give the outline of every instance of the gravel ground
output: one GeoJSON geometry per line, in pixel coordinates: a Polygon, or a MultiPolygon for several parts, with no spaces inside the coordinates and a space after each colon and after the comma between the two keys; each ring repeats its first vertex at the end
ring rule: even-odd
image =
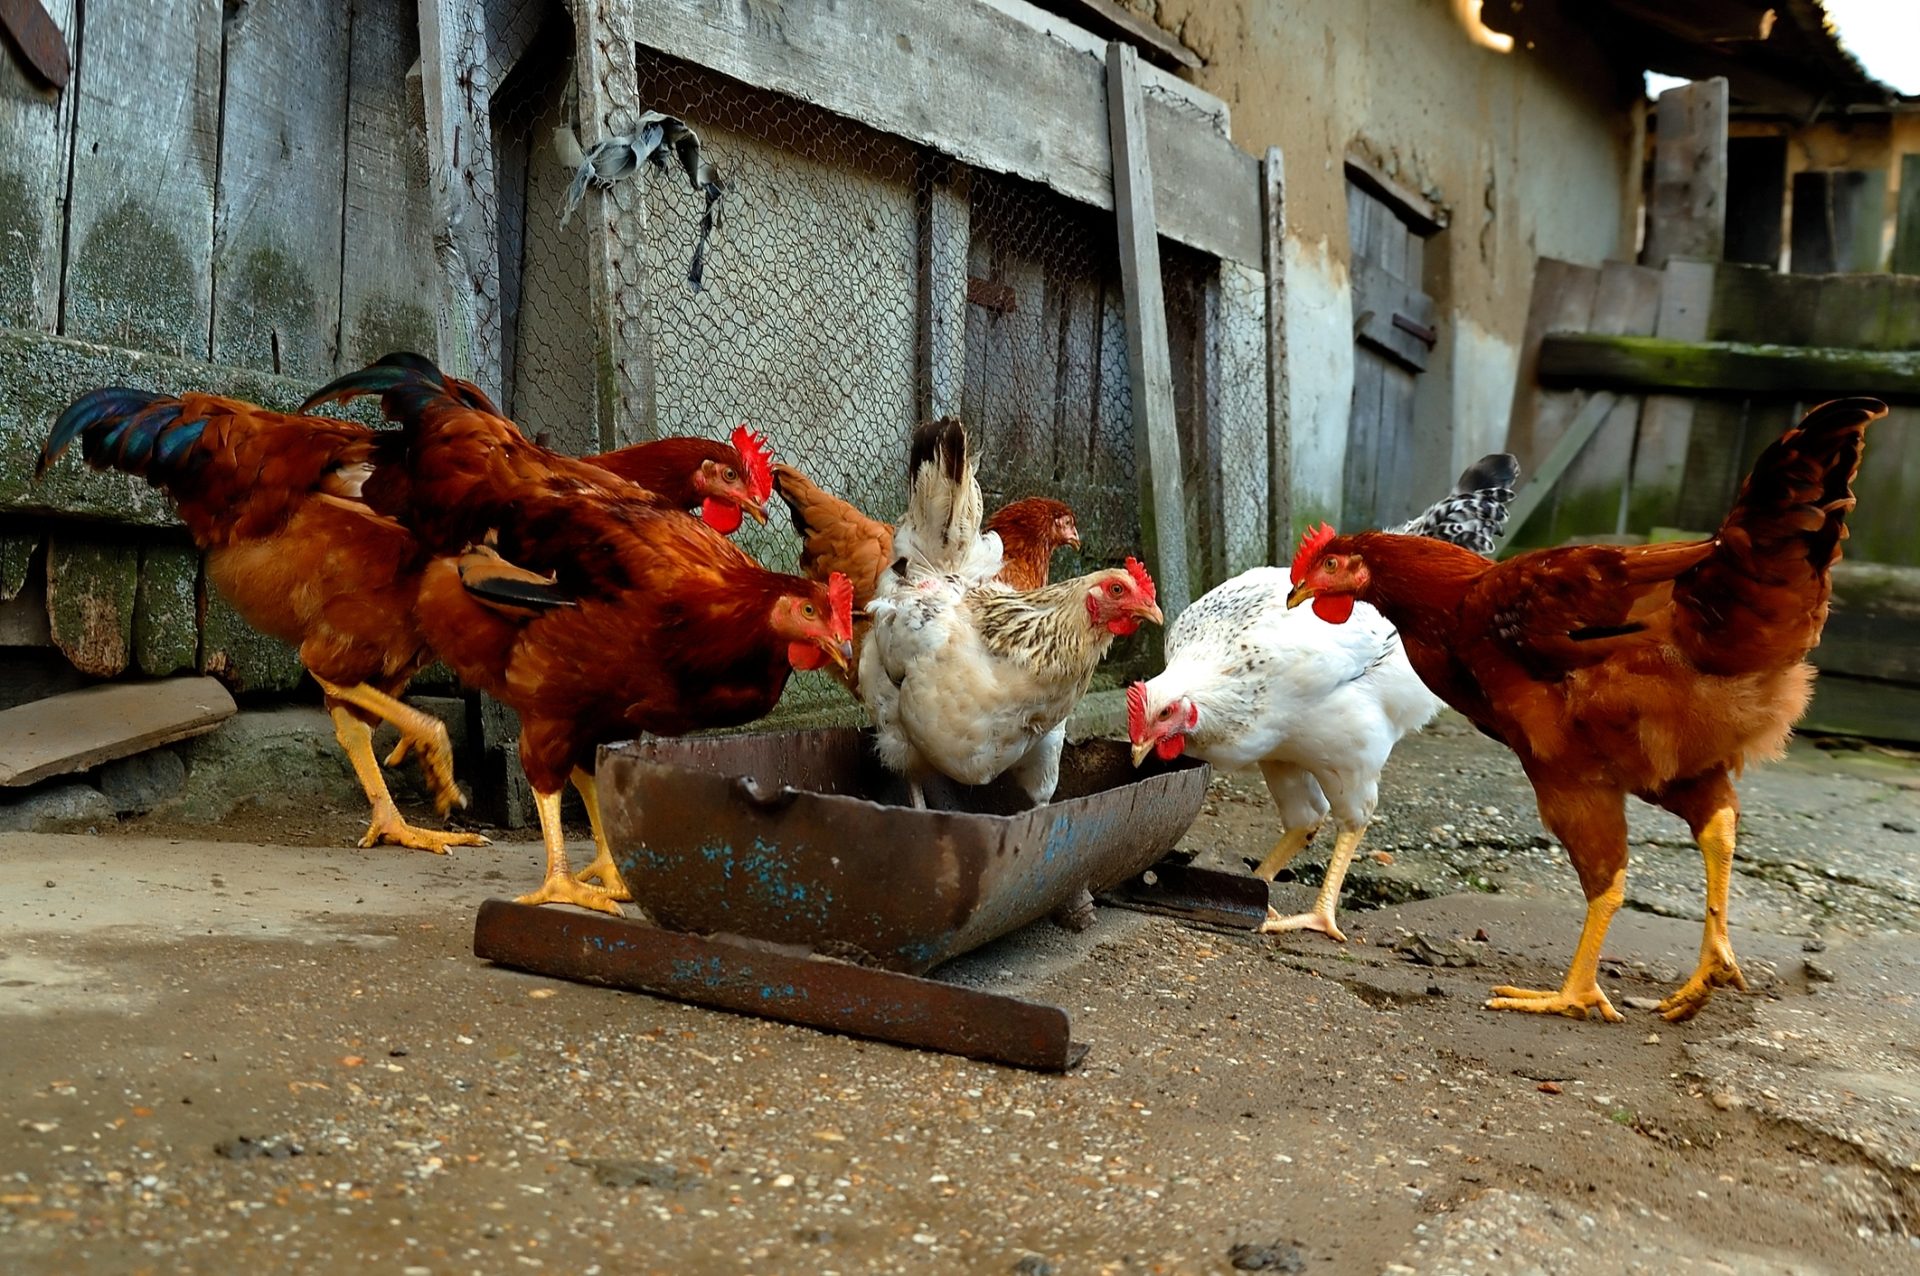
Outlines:
{"type": "MultiPolygon", "coordinates": [[[[522,842],[440,856],[348,849],[358,812],[305,811],[199,830],[146,821],[111,836],[0,836],[0,1234],[9,1272],[640,1272],[1341,1273],[1840,1272],[1920,1269],[1920,1019],[1912,993],[1920,966],[1920,769],[1898,756],[1797,747],[1789,762],[1750,775],[1732,921],[1752,994],[1722,994],[1693,1024],[1669,1025],[1641,1009],[1617,1026],[1483,1012],[1487,985],[1557,983],[1579,925],[1575,876],[1541,832],[1511,757],[1447,719],[1397,754],[1343,914],[1348,946],[1307,934],[1264,940],[1111,909],[1079,936],[1040,925],[969,957],[955,976],[1066,1007],[1091,1053],[1074,1074],[1045,1077],[494,969],[469,954],[474,904],[532,885],[538,849],[522,842]],[[1394,948],[1409,933],[1427,938],[1452,965],[1418,965],[1394,948]]],[[[1604,963],[1615,1002],[1659,996],[1690,969],[1698,940],[1701,867],[1677,823],[1653,811],[1636,823],[1629,891],[1604,963]]],[[[1206,863],[1234,867],[1271,844],[1275,822],[1256,780],[1222,776],[1186,844],[1206,863]]],[[[1306,861],[1275,902],[1303,908],[1319,870],[1306,861]]]]}

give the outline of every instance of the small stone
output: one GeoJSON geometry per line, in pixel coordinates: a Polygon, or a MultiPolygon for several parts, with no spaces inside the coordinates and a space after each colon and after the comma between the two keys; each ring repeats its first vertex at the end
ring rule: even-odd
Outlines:
{"type": "Polygon", "coordinates": [[[1825,941],[1817,937],[1811,937],[1802,942],[1801,951],[1808,953],[1818,953],[1826,951],[1827,945],[1825,941]]]}
{"type": "Polygon", "coordinates": [[[1231,1247],[1228,1253],[1229,1262],[1234,1269],[1245,1271],[1265,1271],[1297,1273],[1305,1270],[1306,1258],[1297,1245],[1277,1241],[1266,1244],[1240,1243],[1231,1247]]]}
{"type": "Polygon", "coordinates": [[[1803,963],[1803,973],[1810,983],[1833,983],[1837,977],[1831,969],[1808,957],[1803,963]]]}
{"type": "Polygon", "coordinates": [[[1428,984],[1426,991],[1427,995],[1433,997],[1441,997],[1446,995],[1444,990],[1439,984],[1428,984]]]}
{"type": "Polygon", "coordinates": [[[591,1170],[595,1180],[601,1186],[617,1190],[629,1189],[637,1186],[653,1188],[664,1191],[682,1191],[699,1186],[705,1181],[700,1176],[681,1171],[672,1165],[662,1162],[619,1161],[572,1158],[571,1163],[591,1170]]]}
{"type": "Polygon", "coordinates": [[[1629,1009],[1648,1011],[1657,1011],[1662,1003],[1659,999],[1649,997],[1629,996],[1620,999],[1620,1004],[1629,1009]]]}
{"type": "Polygon", "coordinates": [[[1889,820],[1883,822],[1882,826],[1891,831],[1906,834],[1913,834],[1918,831],[1914,825],[1901,821],[1889,820]]]}
{"type": "Polygon", "coordinates": [[[1483,943],[1490,942],[1490,936],[1488,931],[1484,928],[1477,928],[1473,936],[1473,941],[1483,943]]]}
{"type": "Polygon", "coordinates": [[[1708,1096],[1710,1104],[1720,1111],[1734,1111],[1743,1106],[1742,1101],[1736,1096],[1727,1092],[1714,1092],[1708,1096]]]}
{"type": "Polygon", "coordinates": [[[1371,852],[1369,858],[1374,862],[1383,866],[1392,866],[1395,862],[1395,856],[1390,852],[1382,850],[1371,852]]]}
{"type": "Polygon", "coordinates": [[[1028,1254],[1016,1261],[1010,1269],[1014,1276],[1057,1276],[1058,1269],[1053,1263],[1040,1255],[1028,1254]]]}
{"type": "Polygon", "coordinates": [[[1458,968],[1478,966],[1479,956],[1459,943],[1446,939],[1434,940],[1416,931],[1395,943],[1392,949],[1416,964],[1442,968],[1458,968]]]}
{"type": "Polygon", "coordinates": [[[1543,1081],[1536,1087],[1539,1092],[1550,1095],[1558,1095],[1563,1093],[1563,1089],[1558,1083],[1551,1081],[1543,1081]]]}
{"type": "Polygon", "coordinates": [[[1657,1033],[1650,1033],[1644,1040],[1643,1044],[1652,1045],[1658,1045],[1661,1040],[1660,1035],[1657,1033]]]}

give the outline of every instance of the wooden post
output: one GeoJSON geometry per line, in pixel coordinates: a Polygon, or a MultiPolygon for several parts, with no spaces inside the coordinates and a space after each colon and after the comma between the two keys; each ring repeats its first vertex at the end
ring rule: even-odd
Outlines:
{"type": "Polygon", "coordinates": [[[1676,256],[1719,261],[1724,253],[1727,174],[1728,84],[1723,77],[1672,88],[1658,99],[1654,175],[1643,264],[1661,269],[1676,256]]]}
{"type": "Polygon", "coordinates": [[[925,421],[959,413],[965,369],[965,332],[967,316],[968,251],[970,239],[970,168],[936,159],[923,159],[918,198],[918,274],[916,296],[916,413],[925,421]]]}
{"type": "MultiPolygon", "coordinates": [[[[1646,531],[1653,526],[1671,526],[1676,519],[1690,442],[1695,403],[1687,397],[1653,394],[1644,399],[1630,472],[1625,531],[1646,531]]],[[[1678,341],[1697,342],[1706,339],[1717,266],[1709,261],[1674,260],[1665,267],[1654,332],[1657,337],[1678,341]]]]}
{"type": "Polygon", "coordinates": [[[1291,562],[1293,542],[1291,495],[1290,390],[1286,333],[1284,238],[1285,233],[1283,160],[1279,147],[1268,148],[1263,165],[1264,262],[1266,285],[1266,323],[1269,517],[1268,562],[1275,564],[1291,562]]]}
{"type": "Polygon", "coordinates": [[[419,0],[420,58],[431,186],[442,229],[436,240],[446,292],[445,304],[435,308],[439,362],[478,383],[490,396],[501,396],[503,379],[496,193],[483,10],[454,0],[419,0]]]}
{"type": "Polygon", "coordinates": [[[1895,273],[1920,275],[1920,152],[1901,156],[1895,236],[1890,268],[1895,273]]]}
{"type": "Polygon", "coordinates": [[[1169,623],[1189,602],[1181,468],[1165,310],[1138,53],[1129,45],[1116,41],[1107,45],[1107,81],[1113,181],[1121,266],[1144,550],[1156,580],[1160,603],[1169,623]]]}
{"type": "MultiPolygon", "coordinates": [[[[590,189],[577,215],[587,218],[592,321],[597,336],[595,355],[600,448],[610,450],[657,437],[654,367],[642,278],[645,255],[639,233],[642,220],[642,181],[630,179],[603,190],[590,189]]],[[[631,134],[645,108],[640,104],[634,39],[620,19],[630,15],[634,6],[576,0],[572,7],[575,30],[578,136],[583,150],[608,137],[631,134]]]]}

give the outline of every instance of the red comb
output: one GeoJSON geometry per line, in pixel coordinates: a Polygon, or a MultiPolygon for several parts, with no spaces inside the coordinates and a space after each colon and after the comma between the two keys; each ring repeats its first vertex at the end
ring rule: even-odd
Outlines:
{"type": "Polygon", "coordinates": [[[1145,567],[1135,558],[1129,557],[1125,562],[1125,567],[1149,603],[1157,602],[1156,586],[1145,567]]]}
{"type": "Polygon", "coordinates": [[[745,471],[750,496],[756,501],[764,502],[772,495],[773,487],[770,466],[771,455],[764,436],[742,424],[734,429],[731,435],[731,442],[739,456],[745,471]]]}
{"type": "Polygon", "coordinates": [[[1141,743],[1145,737],[1147,728],[1147,688],[1144,682],[1136,681],[1128,686],[1127,695],[1129,736],[1134,743],[1141,743]]]}
{"type": "Polygon", "coordinates": [[[849,577],[835,570],[829,575],[828,592],[833,630],[836,636],[849,642],[853,636],[852,606],[853,598],[853,588],[849,577]]]}
{"type": "Polygon", "coordinates": [[[1323,522],[1316,528],[1309,529],[1304,535],[1291,567],[1291,582],[1297,585],[1302,581],[1314,559],[1336,537],[1336,531],[1328,524],[1323,522]]]}

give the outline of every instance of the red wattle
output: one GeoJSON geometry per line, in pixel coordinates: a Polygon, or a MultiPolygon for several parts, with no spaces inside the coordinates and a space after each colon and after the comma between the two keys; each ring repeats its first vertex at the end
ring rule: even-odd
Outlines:
{"type": "Polygon", "coordinates": [[[1321,619],[1329,623],[1340,624],[1348,621],[1354,608],[1355,600],[1352,595],[1340,594],[1316,594],[1312,601],[1313,612],[1321,619]]]}
{"type": "Polygon", "coordinates": [[[788,656],[790,664],[794,669],[802,671],[814,671],[822,667],[827,661],[827,655],[814,643],[802,641],[793,641],[788,644],[788,656]]]}
{"type": "Polygon", "coordinates": [[[1139,628],[1139,619],[1132,616],[1119,616],[1107,622],[1107,628],[1113,634],[1119,636],[1127,636],[1133,634],[1139,628]]]}
{"type": "Polygon", "coordinates": [[[1186,737],[1182,734],[1174,734],[1162,738],[1156,745],[1156,755],[1163,760],[1171,760],[1182,753],[1186,744],[1186,737]]]}
{"type": "Polygon", "coordinates": [[[711,497],[703,498],[701,506],[701,518],[709,527],[723,535],[730,535],[741,526],[743,513],[737,504],[711,497]]]}

